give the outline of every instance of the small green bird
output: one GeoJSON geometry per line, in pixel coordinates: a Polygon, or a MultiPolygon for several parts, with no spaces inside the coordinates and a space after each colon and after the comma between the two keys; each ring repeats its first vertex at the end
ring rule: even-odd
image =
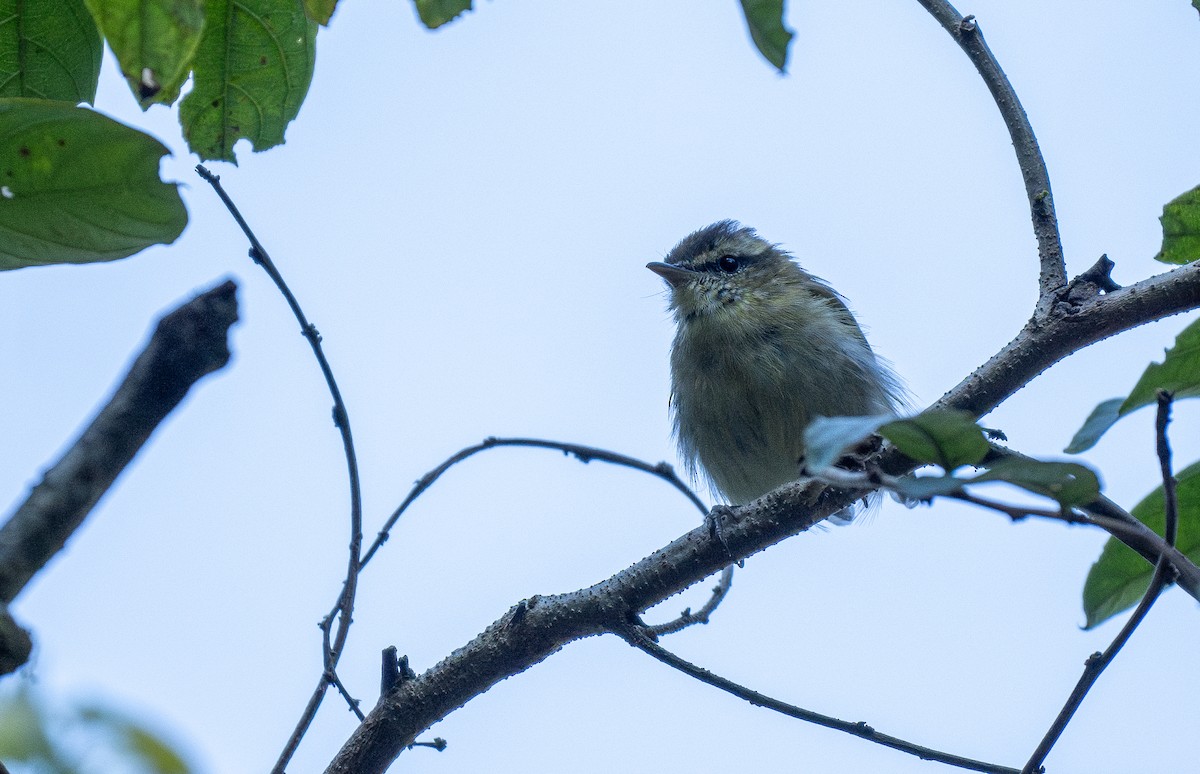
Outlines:
{"type": "Polygon", "coordinates": [[[646,265],[667,282],[677,327],[671,354],[673,425],[683,460],[692,476],[701,471],[731,504],[743,504],[799,477],[804,463],[804,429],[817,416],[852,416],[894,413],[905,392],[889,367],[876,356],[842,297],[823,281],[805,272],[788,254],[736,222],[727,219],[695,232],[674,247],[664,261],[646,265]]]}

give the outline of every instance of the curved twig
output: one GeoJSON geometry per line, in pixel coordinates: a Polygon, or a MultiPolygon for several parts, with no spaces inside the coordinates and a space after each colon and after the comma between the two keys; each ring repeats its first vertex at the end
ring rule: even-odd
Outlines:
{"type": "Polygon", "coordinates": [[[968,770],[993,774],[1019,774],[1017,769],[984,762],[923,746],[879,732],[867,723],[846,721],[792,705],[748,688],[702,668],[661,647],[643,630],[636,626],[628,625],[614,632],[629,644],[668,666],[705,683],[727,692],[756,706],[761,706],[791,717],[852,735],[865,740],[928,760],[942,763],[968,770]]]}
{"type": "Polygon", "coordinates": [[[336,666],[345,645],[352,619],[362,547],[362,503],[360,479],[348,413],[331,368],[321,345],[321,337],[315,326],[308,321],[297,300],[268,254],[220,182],[220,177],[213,174],[202,165],[197,165],[196,171],[216,192],[251,244],[250,257],[263,268],[282,294],[301,327],[302,335],[308,340],[326,382],[333,401],[333,421],[341,435],[347,467],[350,495],[350,542],[346,575],[336,608],[338,625],[331,645],[326,641],[323,654],[324,669],[318,684],[273,770],[282,773],[315,715],[328,687],[335,684],[352,709],[357,712],[357,702],[346,693],[336,675],[336,666]]]}
{"type": "Polygon", "coordinates": [[[1030,122],[1012,85],[987,46],[974,16],[963,17],[950,3],[943,0],[918,0],[962,48],[976,68],[993,97],[1011,137],[1024,183],[1039,251],[1039,291],[1038,316],[1048,313],[1055,296],[1067,283],[1067,276],[1048,172],[1030,122]]]}

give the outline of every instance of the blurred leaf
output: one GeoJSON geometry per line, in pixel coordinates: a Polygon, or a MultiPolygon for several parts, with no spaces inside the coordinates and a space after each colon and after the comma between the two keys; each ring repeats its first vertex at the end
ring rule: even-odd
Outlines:
{"type": "Polygon", "coordinates": [[[178,97],[180,89],[187,78],[199,43],[204,22],[203,0],[84,0],[117,58],[124,76],[143,110],[155,103],[172,104],[178,97]]]}
{"type": "Polygon", "coordinates": [[[982,430],[967,412],[936,410],[924,412],[908,419],[892,421],[880,427],[878,431],[903,453],[917,462],[937,464],[949,472],[962,465],[975,465],[983,460],[990,448],[982,430]]]}
{"type": "Polygon", "coordinates": [[[0,701],[0,761],[29,761],[51,759],[55,757],[52,745],[46,734],[45,723],[41,710],[34,701],[29,690],[22,684],[21,688],[0,701]]]}
{"type": "MultiPolygon", "coordinates": [[[[1153,568],[1145,559],[1116,539],[1110,537],[1097,561],[1089,571],[1083,590],[1083,605],[1086,618],[1086,628],[1090,629],[1137,603],[1148,589],[1153,568]]],[[[1176,547],[1195,562],[1200,560],[1200,462],[1193,464],[1176,475],[1179,519],[1176,547]]],[[[1165,508],[1163,491],[1161,485],[1134,507],[1131,514],[1162,536],[1165,526],[1165,508]]]]}
{"type": "Polygon", "coordinates": [[[93,704],[79,708],[79,718],[92,725],[100,732],[110,734],[123,753],[123,757],[139,764],[141,769],[156,774],[190,774],[191,768],[172,747],[142,725],[122,714],[105,706],[93,704]]]}
{"type": "Polygon", "coordinates": [[[0,99],[0,270],[52,263],[82,263],[123,258],[154,244],[173,242],[186,224],[187,215],[175,185],[162,182],[158,175],[159,160],[169,151],[157,140],[90,110],[58,102],[24,99],[0,99]]]}
{"type": "Polygon", "coordinates": [[[1078,430],[1065,450],[1066,453],[1077,454],[1093,447],[1099,439],[1120,417],[1119,410],[1125,399],[1118,397],[1101,402],[1093,410],[1082,427],[1078,430]]]}
{"type": "Polygon", "coordinates": [[[1120,414],[1124,415],[1140,407],[1156,403],[1156,393],[1158,389],[1168,390],[1177,399],[1200,395],[1200,318],[1187,326],[1177,337],[1174,347],[1167,350],[1162,363],[1152,362],[1146,369],[1121,407],[1120,414]]]}
{"type": "Polygon", "coordinates": [[[792,32],[786,28],[783,22],[784,0],[741,0],[742,9],[749,28],[750,35],[756,47],[765,58],[781,72],[786,70],[789,43],[793,36],[792,32]]]}
{"type": "Polygon", "coordinates": [[[429,29],[435,29],[453,20],[463,13],[472,9],[472,0],[414,0],[415,6],[422,23],[429,29]]]}
{"type": "Polygon", "coordinates": [[[233,149],[238,139],[247,138],[255,151],[262,151],[283,143],[286,126],[296,117],[310,85],[314,63],[317,25],[306,17],[301,0],[205,0],[205,28],[194,61],[194,87],[180,104],[180,121],[191,150],[206,160],[236,161],[233,149]]]}
{"type": "Polygon", "coordinates": [[[804,433],[805,465],[810,471],[817,471],[835,465],[848,449],[875,433],[880,426],[894,419],[892,414],[852,417],[817,417],[809,424],[804,433]]]}
{"type": "Polygon", "coordinates": [[[0,93],[0,97],[24,97],[63,101],[73,104],[81,102],[92,103],[95,98],[103,48],[100,35],[82,0],[0,0],[0,93]]]}
{"type": "Polygon", "coordinates": [[[949,475],[941,476],[919,476],[907,475],[897,479],[893,488],[895,492],[905,498],[913,500],[927,500],[933,497],[949,495],[962,490],[963,486],[970,482],[949,475]]]}
{"type": "Polygon", "coordinates": [[[1200,318],[1189,324],[1177,337],[1173,348],[1167,350],[1162,363],[1152,362],[1145,370],[1128,396],[1104,401],[1096,407],[1065,450],[1070,453],[1079,453],[1095,445],[1103,434],[1120,418],[1144,406],[1155,404],[1157,390],[1162,389],[1172,392],[1176,399],[1200,396],[1200,318]]]}
{"type": "Polygon", "coordinates": [[[1004,481],[1029,491],[1053,499],[1065,508],[1093,502],[1099,495],[1100,487],[1098,478],[1094,471],[1080,464],[1072,463],[1043,461],[1030,459],[1009,458],[998,461],[983,473],[973,478],[972,482],[1004,481]]]}
{"type": "Polygon", "coordinates": [[[327,26],[336,8],[337,0],[304,0],[304,7],[306,15],[310,20],[315,22],[322,26],[327,26]]]}
{"type": "Polygon", "coordinates": [[[1160,219],[1163,229],[1163,241],[1162,248],[1155,259],[1165,263],[1182,265],[1200,259],[1200,185],[1178,197],[1165,205],[1160,219]]]}

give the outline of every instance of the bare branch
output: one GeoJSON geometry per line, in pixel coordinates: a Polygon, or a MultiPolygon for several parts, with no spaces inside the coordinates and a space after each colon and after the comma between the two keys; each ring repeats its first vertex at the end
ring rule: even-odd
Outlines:
{"type": "Polygon", "coordinates": [[[995,774],[1019,774],[1016,769],[988,763],[929,748],[879,732],[864,721],[852,722],[846,721],[795,706],[745,687],[691,663],[655,643],[645,631],[631,625],[615,632],[629,644],[667,665],[705,683],[727,692],[756,706],[761,706],[791,717],[845,733],[928,760],[939,762],[967,770],[995,774]]]}
{"type": "Polygon", "coordinates": [[[1055,294],[1067,285],[1065,264],[1048,172],[1030,122],[1012,85],[987,46],[974,16],[962,17],[951,4],[942,0],[917,0],[933,16],[960,46],[974,65],[991,93],[1010,135],[1024,183],[1031,212],[1034,233],[1038,243],[1040,264],[1038,317],[1048,312],[1055,294]]]}
{"type": "Polygon", "coordinates": [[[229,361],[228,330],[237,319],[236,285],[228,280],[189,301],[160,319],[149,341],[105,406],[58,462],[44,475],[0,531],[0,602],[11,602],[28,582],[64,544],[166,416],[179,404],[192,386],[204,376],[223,367],[229,361]]]}

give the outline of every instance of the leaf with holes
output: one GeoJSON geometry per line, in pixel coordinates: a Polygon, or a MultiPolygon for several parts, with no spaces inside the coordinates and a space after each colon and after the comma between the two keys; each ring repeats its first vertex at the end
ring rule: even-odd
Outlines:
{"type": "Polygon", "coordinates": [[[153,103],[172,104],[178,97],[181,87],[188,77],[201,36],[204,19],[203,0],[85,0],[89,9],[117,58],[124,76],[144,111],[153,103]]]}
{"type": "Polygon", "coordinates": [[[262,151],[283,143],[286,126],[296,117],[310,85],[314,65],[317,24],[308,19],[301,0],[205,0],[205,27],[194,61],[194,87],[180,104],[180,121],[190,149],[206,160],[237,161],[233,149],[238,139],[248,139],[255,151],[262,151]]]}
{"type": "Polygon", "coordinates": [[[0,99],[0,270],[44,264],[106,261],[126,257],[154,244],[174,242],[187,223],[187,214],[175,185],[160,181],[158,166],[167,149],[155,139],[86,108],[44,100],[0,99]]]}

